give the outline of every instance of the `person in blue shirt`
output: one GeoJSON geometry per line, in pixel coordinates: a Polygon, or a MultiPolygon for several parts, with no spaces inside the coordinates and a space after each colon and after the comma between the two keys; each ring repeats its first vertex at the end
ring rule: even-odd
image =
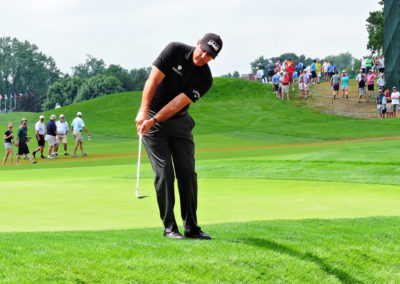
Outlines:
{"type": "Polygon", "coordinates": [[[314,86],[315,84],[317,79],[316,66],[316,60],[313,60],[313,63],[311,65],[311,73],[312,77],[311,81],[314,86]]]}
{"type": "Polygon", "coordinates": [[[71,130],[72,130],[75,141],[75,145],[74,150],[72,157],[76,158],[77,157],[78,157],[76,153],[78,146],[80,147],[81,153],[82,156],[86,156],[88,154],[83,151],[83,144],[82,129],[86,131],[88,136],[88,140],[90,140],[90,133],[86,127],[84,122],[81,117],[82,117],[82,113],[78,112],[76,118],[72,121],[71,126],[71,130]]]}
{"type": "Polygon", "coordinates": [[[343,99],[346,95],[346,98],[348,98],[348,91],[349,85],[348,80],[349,82],[349,75],[345,72],[347,71],[343,70],[341,78],[342,93],[342,97],[343,99]]]}
{"type": "MultiPolygon", "coordinates": [[[[377,109],[378,112],[380,116],[380,118],[384,118],[384,108],[383,101],[385,96],[382,90],[379,90],[379,92],[376,99],[377,109]]],[[[385,102],[386,104],[386,101],[385,102]]]]}
{"type": "Polygon", "coordinates": [[[303,63],[299,60],[296,61],[295,72],[296,70],[299,75],[301,73],[299,72],[303,70],[303,63]]]}
{"type": "Polygon", "coordinates": [[[275,92],[277,99],[278,97],[280,98],[281,96],[279,90],[280,75],[277,71],[273,77],[272,75],[272,82],[274,86],[275,92]]]}
{"type": "Polygon", "coordinates": [[[47,139],[49,145],[48,152],[48,159],[52,159],[58,156],[54,153],[55,154],[52,154],[54,147],[56,144],[56,137],[60,138],[55,122],[56,117],[53,113],[53,115],[51,115],[50,119],[47,123],[46,127],[47,131],[46,139],[47,139]]]}
{"type": "Polygon", "coordinates": [[[329,63],[328,68],[329,79],[331,79],[334,74],[336,70],[336,65],[334,65],[333,61],[330,61],[330,65],[329,63]]]}

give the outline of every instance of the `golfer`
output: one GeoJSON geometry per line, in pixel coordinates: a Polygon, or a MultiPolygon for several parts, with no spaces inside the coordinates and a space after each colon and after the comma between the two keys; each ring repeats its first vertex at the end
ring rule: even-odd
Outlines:
{"type": "Polygon", "coordinates": [[[81,155],[86,157],[87,153],[83,152],[83,144],[82,129],[83,129],[87,132],[88,138],[90,137],[90,133],[86,127],[84,122],[81,117],[82,117],[82,113],[78,112],[76,118],[72,121],[71,126],[71,130],[73,131],[73,135],[75,140],[75,144],[74,151],[72,157],[76,158],[77,157],[78,157],[76,153],[78,146],[80,146],[81,154],[81,155]]]}
{"type": "Polygon", "coordinates": [[[57,137],[56,139],[56,143],[54,151],[55,151],[56,156],[58,156],[58,150],[59,144],[63,143],[64,147],[64,154],[65,156],[69,156],[68,152],[67,151],[67,136],[69,129],[68,124],[69,123],[65,121],[65,117],[64,114],[60,114],[59,119],[56,123],[57,130],[59,134],[60,138],[57,137]]]}
{"type": "Polygon", "coordinates": [[[56,115],[52,114],[46,126],[47,130],[47,133],[46,138],[48,142],[49,146],[48,151],[48,159],[52,159],[57,157],[57,154],[54,150],[54,153],[52,153],[54,148],[55,148],[56,142],[56,138],[59,138],[60,136],[57,130],[56,124],[55,123],[56,115]]]}
{"type": "Polygon", "coordinates": [[[141,105],[136,118],[136,124],[138,133],[143,135],[143,142],[147,151],[155,176],[155,186],[160,214],[165,228],[164,237],[180,239],[184,238],[178,230],[173,210],[175,201],[174,190],[174,177],[177,177],[185,238],[212,239],[209,235],[203,232],[197,223],[197,175],[195,171],[194,146],[192,131],[195,123],[188,113],[189,105],[199,99],[208,91],[212,84],[212,77],[208,62],[216,57],[222,48],[222,40],[217,34],[207,33],[194,47],[181,43],[173,42],[167,46],[153,63],[153,68],[145,85],[143,92],[141,105]]]}
{"type": "Polygon", "coordinates": [[[38,148],[37,148],[32,152],[34,159],[37,152],[40,151],[41,155],[41,158],[44,159],[43,150],[45,145],[45,141],[44,136],[45,132],[44,117],[43,115],[40,115],[39,120],[35,125],[36,138],[38,143],[38,148]]]}
{"type": "Polygon", "coordinates": [[[27,155],[28,158],[32,164],[36,164],[37,162],[32,160],[31,155],[30,157],[29,150],[27,144],[28,140],[29,142],[29,138],[27,135],[27,121],[24,117],[21,122],[21,127],[18,131],[15,145],[18,147],[18,152],[16,156],[16,165],[20,164],[19,163],[20,155],[27,155]]]}

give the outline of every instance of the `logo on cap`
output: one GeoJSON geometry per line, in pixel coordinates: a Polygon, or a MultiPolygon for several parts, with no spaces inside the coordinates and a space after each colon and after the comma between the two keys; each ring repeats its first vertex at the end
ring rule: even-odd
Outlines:
{"type": "Polygon", "coordinates": [[[215,51],[218,51],[220,48],[218,44],[213,40],[209,40],[207,44],[212,47],[215,51]]]}

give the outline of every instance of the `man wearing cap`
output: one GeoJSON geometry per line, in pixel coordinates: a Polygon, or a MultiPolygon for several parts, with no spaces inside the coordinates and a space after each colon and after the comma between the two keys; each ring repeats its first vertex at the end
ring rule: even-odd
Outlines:
{"type": "Polygon", "coordinates": [[[143,135],[143,141],[149,157],[155,176],[155,186],[160,215],[165,228],[164,237],[180,239],[185,238],[179,233],[174,214],[174,180],[176,175],[180,197],[181,212],[184,228],[184,234],[186,238],[211,239],[209,235],[203,232],[197,223],[197,175],[195,171],[195,161],[194,156],[195,150],[192,132],[195,123],[188,113],[189,105],[202,97],[210,88],[212,84],[212,77],[210,69],[207,63],[217,56],[223,45],[221,38],[217,34],[207,33],[194,47],[181,43],[173,42],[167,46],[153,63],[153,68],[143,90],[141,106],[136,117],[137,132],[143,135]]]}
{"type": "Polygon", "coordinates": [[[72,157],[74,157],[74,158],[78,157],[76,153],[78,146],[80,146],[81,154],[81,155],[86,157],[87,153],[83,152],[83,144],[82,129],[84,129],[87,133],[88,137],[90,137],[90,133],[86,127],[84,122],[81,117],[82,117],[82,113],[78,112],[76,118],[72,121],[71,126],[71,130],[73,131],[73,135],[75,140],[75,144],[74,151],[72,157]]]}
{"type": "Polygon", "coordinates": [[[16,156],[16,165],[20,164],[19,163],[20,155],[27,155],[28,158],[32,164],[36,164],[37,162],[32,160],[29,151],[27,144],[28,140],[29,142],[29,138],[27,135],[27,121],[24,117],[21,122],[21,126],[17,133],[16,144],[15,144],[18,148],[18,152],[16,156]]]}
{"type": "Polygon", "coordinates": [[[398,108],[399,105],[400,93],[398,92],[396,87],[393,87],[392,90],[391,98],[392,100],[392,105],[393,117],[396,118],[396,112],[398,108]]]}
{"type": "Polygon", "coordinates": [[[274,71],[276,67],[276,66],[271,59],[270,61],[269,59],[267,67],[268,77],[268,82],[272,83],[272,78],[274,75],[274,71]]]}
{"type": "Polygon", "coordinates": [[[68,124],[69,123],[65,121],[65,118],[63,114],[62,113],[59,117],[59,121],[56,122],[56,125],[57,129],[60,139],[58,138],[56,138],[56,144],[54,150],[55,157],[56,156],[58,156],[58,148],[60,143],[63,143],[64,147],[64,154],[65,156],[69,156],[68,152],[67,151],[67,134],[69,130],[68,124]]]}
{"type": "Polygon", "coordinates": [[[375,82],[374,81],[376,77],[376,75],[371,71],[373,70],[369,70],[368,73],[367,78],[367,82],[369,94],[369,97],[372,97],[374,94],[374,86],[375,82]]]}
{"type": "Polygon", "coordinates": [[[41,155],[42,160],[43,159],[45,158],[43,154],[44,147],[45,145],[45,141],[44,137],[45,133],[44,116],[42,115],[40,115],[39,120],[35,125],[36,139],[38,143],[38,148],[37,148],[32,152],[34,159],[37,152],[40,151],[41,155]]]}
{"type": "Polygon", "coordinates": [[[52,159],[58,156],[54,153],[53,155],[52,152],[54,147],[56,143],[56,136],[59,137],[59,132],[58,134],[57,128],[55,122],[56,116],[53,114],[52,114],[46,126],[47,130],[46,140],[47,140],[49,145],[48,152],[48,159],[52,159]]]}

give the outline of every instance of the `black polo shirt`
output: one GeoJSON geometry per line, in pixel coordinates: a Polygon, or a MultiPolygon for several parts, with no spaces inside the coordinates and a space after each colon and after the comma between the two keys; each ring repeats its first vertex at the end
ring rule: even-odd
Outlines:
{"type": "MultiPolygon", "coordinates": [[[[201,66],[194,65],[192,57],[195,48],[182,43],[173,42],[165,47],[154,63],[152,64],[165,74],[165,78],[163,80],[158,86],[150,105],[150,110],[157,112],[160,110],[179,94],[183,93],[194,102],[195,102],[209,90],[212,84],[212,76],[208,64],[201,66]]],[[[177,115],[187,112],[189,104],[180,111],[177,115]]]]}

